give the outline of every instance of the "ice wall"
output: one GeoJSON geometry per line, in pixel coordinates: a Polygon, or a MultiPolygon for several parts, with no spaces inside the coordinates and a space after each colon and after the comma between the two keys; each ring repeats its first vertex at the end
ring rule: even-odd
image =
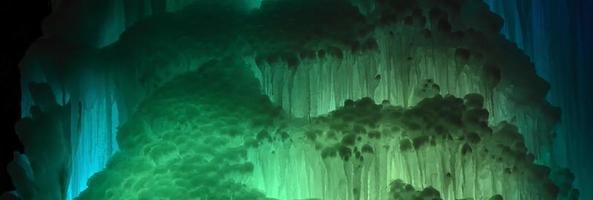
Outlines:
{"type": "MultiPolygon", "coordinates": [[[[534,72],[532,64],[520,51],[497,33],[502,25],[499,19],[488,11],[484,3],[472,0],[456,2],[431,1],[427,0],[398,3],[378,1],[286,1],[219,1],[110,1],[98,4],[63,1],[59,5],[69,5],[53,14],[45,25],[47,35],[33,46],[22,64],[24,89],[30,82],[49,83],[60,105],[70,102],[72,118],[72,171],[68,197],[74,197],[84,188],[87,178],[104,167],[108,158],[119,148],[114,141],[116,127],[133,113],[143,99],[177,76],[195,70],[204,63],[213,59],[229,56],[244,59],[260,81],[263,92],[293,116],[312,118],[335,109],[347,99],[355,99],[370,96],[378,101],[387,100],[395,105],[412,106],[423,98],[438,93],[462,96],[469,93],[479,93],[487,97],[485,107],[492,111],[491,124],[506,120],[516,123],[527,139],[526,144],[541,162],[549,159],[553,123],[557,121],[556,111],[543,100],[548,87],[534,72]]],[[[33,103],[28,90],[23,90],[23,112],[26,117],[33,103]]]]}
{"type": "Polygon", "coordinates": [[[442,195],[446,199],[474,198],[484,200],[496,195],[509,199],[575,199],[573,188],[559,188],[551,181],[549,168],[534,164],[533,156],[528,155],[521,136],[514,126],[504,123],[495,128],[488,127],[488,112],[482,108],[484,98],[474,93],[462,99],[437,95],[420,101],[418,105],[411,108],[395,107],[386,103],[377,105],[369,97],[358,101],[346,101],[343,108],[309,122],[285,116],[280,107],[275,107],[265,95],[260,94],[256,79],[243,61],[213,61],[201,66],[199,70],[177,77],[146,98],[138,109],[122,127],[118,139],[121,149],[108,164],[107,168],[90,178],[89,187],[78,199],[133,199],[156,198],[196,199],[388,199],[398,194],[418,196],[431,199],[442,195]],[[398,182],[391,182],[400,179],[416,187],[435,187],[421,192],[397,192],[398,182]]]}
{"type": "MultiPolygon", "coordinates": [[[[28,87],[31,83],[47,83],[51,88],[58,103],[68,107],[71,113],[71,161],[68,165],[70,173],[66,199],[72,199],[85,189],[89,177],[104,168],[108,159],[119,149],[114,136],[121,121],[125,121],[140,99],[156,87],[153,80],[169,76],[173,76],[179,72],[167,75],[154,75],[165,71],[153,72],[151,67],[143,66],[142,62],[150,63],[155,60],[166,59],[168,63],[170,58],[161,57],[151,60],[147,59],[140,53],[132,60],[136,63],[126,63],[137,67],[125,67],[120,63],[114,63],[108,59],[118,59],[114,49],[121,51],[139,51],[130,47],[136,44],[118,44],[125,47],[108,47],[119,39],[121,34],[137,22],[150,16],[180,10],[194,1],[153,1],[149,0],[133,1],[112,0],[108,1],[66,1],[52,2],[54,12],[44,21],[44,36],[32,46],[21,64],[22,78],[22,117],[31,117],[30,109],[35,105],[28,87]],[[112,51],[113,53],[97,56],[98,52],[112,51]],[[134,71],[149,71],[152,75],[141,74],[134,71]]],[[[191,61],[166,69],[172,71],[183,68],[182,72],[194,68],[191,61]]],[[[245,1],[240,4],[252,10],[259,6],[260,1],[245,1]]]]}
{"type": "Polygon", "coordinates": [[[552,86],[547,99],[553,104],[560,107],[562,111],[562,118],[558,126],[554,147],[553,164],[571,168],[577,175],[576,185],[581,189],[583,199],[593,199],[593,192],[589,189],[593,182],[593,175],[589,169],[593,168],[593,163],[586,158],[591,149],[589,143],[593,130],[588,121],[592,118],[593,108],[590,102],[593,89],[590,77],[593,69],[592,52],[593,41],[591,37],[593,33],[590,25],[593,21],[593,16],[590,11],[593,7],[593,2],[585,0],[553,1],[547,0],[507,1],[489,0],[490,8],[506,20],[502,32],[527,54],[535,64],[538,74],[548,81],[552,86]]]}
{"type": "MultiPolygon", "coordinates": [[[[534,73],[533,63],[512,44],[503,39],[499,33],[502,23],[498,17],[488,12],[487,7],[479,1],[471,1],[457,4],[433,3],[425,7],[420,6],[429,2],[420,1],[416,3],[396,5],[399,12],[395,14],[393,10],[385,9],[390,7],[389,3],[359,4],[360,9],[368,7],[377,9],[365,11],[368,22],[376,26],[366,34],[351,41],[339,41],[329,45],[307,47],[294,51],[290,49],[277,53],[259,54],[255,61],[262,72],[263,88],[273,101],[280,104],[290,113],[298,117],[310,117],[324,114],[333,109],[346,99],[354,99],[369,96],[375,99],[387,100],[395,105],[412,106],[414,97],[428,90],[423,88],[424,80],[429,79],[440,85],[439,90],[445,94],[461,96],[470,93],[478,93],[484,95],[489,103],[486,107],[493,112],[492,124],[505,120],[518,124],[521,131],[527,138],[527,145],[541,163],[549,163],[554,125],[558,119],[558,111],[544,100],[549,86],[534,73]]],[[[298,27],[303,21],[289,22],[285,25],[298,27]]]]}
{"type": "MultiPolygon", "coordinates": [[[[70,199],[86,188],[86,183],[89,177],[103,168],[105,164],[118,147],[115,141],[116,129],[119,124],[119,119],[126,116],[119,113],[122,109],[117,105],[118,96],[113,81],[105,72],[91,67],[83,69],[71,69],[67,72],[62,71],[61,65],[74,65],[75,62],[60,63],[55,60],[51,60],[36,58],[34,63],[24,63],[23,74],[23,85],[29,87],[35,83],[47,83],[49,91],[52,95],[51,99],[57,102],[67,110],[67,116],[63,120],[69,123],[67,134],[68,145],[65,145],[70,153],[66,155],[68,160],[68,173],[62,175],[61,179],[67,179],[67,184],[62,199],[70,199]]],[[[22,92],[23,96],[23,117],[30,117],[35,114],[29,110],[39,103],[32,101],[36,91],[24,88],[22,92]]],[[[44,41],[40,41],[35,48],[30,51],[30,55],[35,55],[41,51],[48,57],[65,58],[69,56],[81,56],[80,54],[70,55],[70,52],[57,55],[48,52],[62,51],[67,52],[63,49],[57,49],[53,47],[44,50],[42,45],[44,41]]],[[[39,143],[32,143],[27,146],[45,146],[39,143]]],[[[49,151],[48,153],[60,154],[57,152],[49,151]]]]}
{"type": "Polygon", "coordinates": [[[273,116],[266,115],[272,106],[265,96],[258,94],[257,83],[250,71],[232,62],[221,62],[215,61],[207,64],[199,70],[177,77],[147,98],[121,129],[118,138],[121,150],[116,153],[105,169],[92,177],[89,183],[89,189],[85,190],[78,199],[134,199],[157,198],[192,199],[265,199],[263,194],[237,181],[243,179],[254,166],[245,161],[245,138],[257,135],[254,131],[266,126],[273,120],[273,116]],[[260,111],[266,113],[259,116],[260,111]]]}
{"type": "Polygon", "coordinates": [[[71,133],[70,106],[61,106],[57,104],[50,88],[47,84],[32,84],[28,85],[33,94],[32,98],[36,105],[31,108],[31,116],[21,119],[16,125],[15,129],[20,140],[26,148],[24,154],[14,152],[14,159],[7,168],[10,175],[14,181],[17,194],[24,199],[64,199],[66,194],[69,174],[71,169],[70,160],[71,133]]]}
{"type": "Polygon", "coordinates": [[[291,137],[290,142],[265,144],[258,147],[249,159],[254,165],[254,184],[264,193],[280,199],[302,198],[339,199],[386,199],[388,192],[383,186],[396,179],[401,179],[417,187],[426,187],[431,186],[438,190],[444,199],[487,199],[497,194],[501,194],[506,199],[576,199],[572,189],[555,196],[550,181],[539,178],[546,177],[550,169],[532,164],[534,158],[526,153],[525,146],[514,126],[504,123],[492,129],[487,127],[487,112],[480,107],[482,98],[475,94],[466,96],[464,106],[461,99],[438,96],[421,101],[419,105],[409,109],[404,109],[386,104],[376,105],[369,99],[346,102],[343,107],[326,117],[315,118],[311,126],[291,126],[269,131],[272,138],[278,133],[287,132],[291,137]],[[464,131],[456,131],[458,127],[464,131]]]}

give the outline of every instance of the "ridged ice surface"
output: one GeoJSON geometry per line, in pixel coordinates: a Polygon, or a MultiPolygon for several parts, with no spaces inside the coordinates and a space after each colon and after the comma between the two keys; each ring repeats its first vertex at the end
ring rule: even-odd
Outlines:
{"type": "Polygon", "coordinates": [[[89,187],[78,199],[133,199],[156,198],[195,199],[261,199],[265,197],[278,199],[387,199],[391,196],[389,184],[398,179],[420,188],[433,187],[446,199],[472,198],[487,199],[498,194],[507,199],[556,199],[559,190],[548,177],[550,172],[548,168],[533,164],[533,156],[528,155],[521,136],[513,125],[503,123],[493,129],[487,126],[488,112],[482,108],[483,98],[474,93],[463,98],[437,96],[423,100],[416,106],[406,109],[388,104],[377,105],[370,98],[345,102],[344,107],[309,122],[288,118],[253,86],[256,81],[240,63],[213,62],[168,83],[145,100],[134,115],[122,127],[117,139],[121,148],[104,170],[90,179],[89,187]]]}
{"type": "MultiPolygon", "coordinates": [[[[210,1],[187,0],[135,1],[112,1],[102,4],[62,2],[62,8],[45,23],[47,35],[31,48],[22,64],[23,78],[23,116],[36,118],[33,112],[43,99],[34,99],[42,92],[51,92],[62,109],[63,121],[67,127],[53,143],[65,143],[67,150],[48,152],[64,160],[48,170],[60,175],[56,177],[35,177],[26,166],[44,166],[48,161],[31,159],[30,164],[17,155],[14,173],[22,193],[31,193],[31,187],[68,198],[75,198],[86,186],[87,178],[108,166],[91,181],[91,186],[81,198],[100,198],[126,199],[132,195],[205,198],[197,194],[216,195],[223,199],[241,194],[279,198],[369,199],[388,198],[390,182],[399,179],[418,188],[434,186],[445,199],[472,197],[482,199],[500,193],[511,199],[547,199],[557,192],[547,178],[548,172],[534,163],[550,165],[554,125],[559,119],[558,110],[545,102],[548,84],[537,75],[529,58],[499,33],[503,22],[479,0],[442,1],[438,0],[393,1],[354,0],[210,1]],[[323,152],[328,148],[346,149],[334,145],[332,138],[303,139],[312,135],[330,132],[336,127],[331,124],[344,119],[336,113],[353,111],[342,107],[347,99],[359,100],[367,97],[390,109],[357,113],[362,117],[367,114],[404,114],[420,107],[420,113],[432,113],[421,108],[435,105],[452,106],[450,114],[463,115],[467,107],[460,98],[469,94],[482,96],[480,126],[499,127],[483,132],[466,130],[464,123],[450,128],[451,140],[439,139],[432,131],[417,131],[433,121],[415,121],[414,116],[376,119],[380,127],[362,126],[365,134],[377,131],[386,136],[368,143],[373,152],[363,161],[352,164],[339,157],[322,159],[323,152]],[[273,141],[242,151],[209,152],[219,140],[209,140],[208,136],[230,131],[231,135],[222,138],[230,145],[220,149],[238,148],[250,143],[249,137],[276,133],[282,125],[268,124],[268,120],[285,122],[290,143],[273,141]],[[256,78],[241,82],[243,76],[228,73],[206,78],[200,68],[213,60],[231,60],[256,78]],[[518,153],[522,168],[514,164],[514,156],[504,155],[502,159],[512,163],[494,162],[480,154],[502,156],[490,151],[499,139],[518,153]],[[401,151],[400,146],[407,141],[435,142],[412,151],[401,151]],[[82,11],[70,11],[79,7],[92,7],[95,13],[76,18],[82,11]],[[189,152],[188,160],[179,159],[186,147],[198,147],[204,151],[189,152]],[[465,143],[468,135],[477,134],[484,144],[465,143]],[[245,93],[234,94],[223,86],[247,88],[245,93]],[[30,88],[35,83],[45,83],[49,90],[37,91],[30,88]],[[221,160],[222,166],[213,158],[228,155],[237,156],[237,160],[221,160]],[[60,191],[45,188],[45,182],[55,182],[60,191]],[[213,180],[202,175],[216,172],[222,178],[213,180]],[[236,193],[213,192],[225,188],[238,189],[236,193]],[[284,113],[282,118],[270,118],[271,113],[284,113]],[[212,100],[204,103],[194,92],[212,100]],[[459,153],[469,149],[474,153],[463,156],[459,153]],[[174,187],[168,178],[179,179],[174,187]],[[129,194],[128,187],[138,187],[129,194]],[[245,139],[231,134],[247,135],[245,139]],[[185,170],[187,166],[201,170],[185,170]],[[183,194],[172,192],[183,189],[183,194]]],[[[554,166],[552,176],[562,196],[576,195],[572,189],[572,174],[554,166]]],[[[29,142],[27,137],[21,137],[31,154],[38,154],[37,142],[29,142]]],[[[344,122],[343,128],[361,130],[355,122],[344,122]]],[[[377,108],[365,99],[363,107],[377,108]]],[[[32,135],[41,134],[42,130],[32,130],[32,135]]],[[[354,158],[354,144],[349,148],[354,158]]]]}

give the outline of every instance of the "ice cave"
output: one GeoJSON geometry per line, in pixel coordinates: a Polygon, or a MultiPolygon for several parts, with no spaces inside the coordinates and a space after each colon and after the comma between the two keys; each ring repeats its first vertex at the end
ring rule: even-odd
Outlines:
{"type": "Polygon", "coordinates": [[[52,0],[47,3],[51,11],[41,24],[42,35],[31,43],[18,63],[20,89],[20,120],[11,128],[25,149],[10,151],[10,161],[4,166],[14,189],[5,192],[0,199],[41,200],[429,200],[593,200],[593,115],[592,92],[593,0],[214,0],[52,0]]]}

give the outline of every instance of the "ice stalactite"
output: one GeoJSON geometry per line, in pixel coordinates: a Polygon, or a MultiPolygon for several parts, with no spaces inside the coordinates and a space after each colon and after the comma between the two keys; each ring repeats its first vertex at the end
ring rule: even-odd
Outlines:
{"type": "Polygon", "coordinates": [[[257,83],[248,70],[232,62],[210,62],[198,71],[188,73],[171,81],[145,100],[140,107],[122,127],[118,139],[121,149],[111,160],[106,169],[98,173],[90,180],[88,189],[82,193],[79,199],[128,199],[151,198],[200,199],[266,199],[263,194],[237,181],[245,179],[253,168],[252,164],[245,162],[247,150],[245,138],[250,136],[254,137],[261,128],[268,126],[277,115],[267,115],[270,111],[280,113],[279,109],[268,110],[272,106],[265,96],[258,94],[257,83]]]}
{"type": "MultiPolygon", "coordinates": [[[[122,127],[118,140],[121,147],[105,169],[91,178],[87,189],[78,199],[139,199],[149,197],[187,199],[389,199],[397,194],[439,196],[448,199],[470,198],[483,199],[498,196],[508,199],[557,199],[559,194],[571,194],[572,188],[559,188],[549,178],[550,169],[533,163],[534,157],[528,154],[521,135],[513,125],[502,123],[493,129],[488,126],[488,112],[483,109],[483,97],[474,93],[462,99],[437,95],[423,100],[416,106],[409,108],[396,107],[388,104],[376,104],[369,97],[358,101],[346,101],[344,107],[309,122],[287,117],[280,108],[273,106],[266,96],[259,94],[256,80],[241,61],[230,62],[212,61],[197,70],[173,79],[143,101],[138,109],[122,127]],[[398,192],[397,179],[404,180],[416,188],[433,187],[422,192],[398,192]]],[[[571,195],[567,199],[576,199],[571,195]]]]}
{"type": "MultiPolygon", "coordinates": [[[[507,184],[520,185],[535,195],[550,197],[539,185],[526,183],[532,176],[512,175],[510,180],[499,180],[494,174],[506,171],[494,162],[495,170],[474,170],[482,160],[473,154],[463,157],[458,152],[477,151],[475,146],[448,142],[408,152],[377,146],[362,146],[357,149],[370,159],[345,161],[341,158],[324,158],[315,155],[358,156],[351,148],[340,148],[321,151],[310,141],[266,144],[259,141],[273,133],[284,139],[300,136],[315,137],[318,132],[261,130],[262,124],[268,125],[269,118],[255,118],[256,129],[244,128],[242,118],[282,112],[277,108],[263,114],[255,111],[244,113],[231,109],[215,110],[201,105],[202,100],[191,92],[178,94],[184,87],[170,83],[188,75],[210,83],[198,85],[186,79],[178,83],[199,91],[236,84],[235,75],[224,74],[213,77],[203,77],[198,74],[213,72],[199,67],[212,60],[223,59],[246,61],[240,66],[251,69],[258,79],[242,85],[249,89],[257,87],[292,118],[289,124],[303,127],[338,108],[348,99],[372,98],[386,106],[397,105],[408,111],[424,99],[449,94],[462,97],[473,92],[484,96],[483,107],[489,110],[490,126],[507,120],[519,129],[506,132],[519,142],[518,131],[524,135],[528,153],[519,144],[516,150],[527,159],[522,159],[526,172],[542,175],[538,181],[549,184],[546,170],[532,163],[530,153],[540,162],[547,160],[558,111],[543,100],[549,86],[536,75],[532,64],[523,53],[500,35],[501,20],[487,9],[486,4],[478,0],[450,1],[427,0],[407,1],[286,0],[280,1],[137,1],[110,1],[99,7],[112,14],[88,16],[73,23],[74,32],[55,24],[65,17],[72,20],[83,11],[72,12],[60,11],[48,20],[48,35],[33,46],[22,64],[23,87],[33,83],[47,83],[55,93],[56,102],[70,109],[72,166],[68,198],[74,198],[84,189],[87,178],[107,165],[107,169],[98,173],[91,181],[91,186],[81,198],[117,199],[141,194],[174,197],[199,194],[233,196],[245,192],[263,198],[256,188],[273,197],[304,197],[322,196],[326,198],[360,199],[387,198],[389,182],[399,178],[417,187],[435,186],[445,198],[488,197],[504,190],[507,184]],[[195,141],[184,136],[188,146],[195,142],[204,152],[187,151],[190,156],[238,156],[224,166],[213,166],[209,159],[199,161],[194,167],[226,177],[223,182],[200,176],[190,180],[198,171],[177,174],[167,172],[165,164],[185,153],[175,145],[180,139],[171,134],[203,136],[188,130],[187,120],[205,127],[206,132],[230,134],[221,141],[211,137],[195,141]],[[227,139],[237,148],[244,142],[258,147],[245,152],[229,151],[208,152],[210,142],[222,142],[227,139]],[[193,185],[201,186],[188,194],[174,194],[168,192],[193,185]],[[468,188],[478,172],[490,182],[468,188]],[[230,183],[237,193],[210,193],[230,183]],[[85,24],[93,24],[100,34],[86,34],[85,24]],[[197,102],[180,103],[176,95],[186,95],[197,102]],[[116,129],[121,122],[129,125],[118,133],[118,141],[114,142],[116,129]],[[236,134],[245,134],[257,140],[251,141],[235,138],[236,134]],[[152,137],[162,132],[174,132],[178,127],[180,132],[164,134],[174,138],[152,137]],[[187,176],[169,186],[163,184],[181,175],[187,176]],[[107,164],[113,153],[122,145],[122,150],[107,164]],[[130,186],[141,193],[125,194],[130,186]],[[224,174],[227,168],[242,175],[224,174]],[[436,167],[431,157],[443,161],[436,167]],[[182,116],[171,117],[167,109],[182,116]],[[148,141],[155,145],[139,148],[148,141]],[[106,187],[120,187],[107,193],[106,187]],[[152,116],[153,110],[164,116],[152,116]],[[160,176],[147,177],[153,171],[160,176]],[[156,190],[142,190],[145,186],[156,190]],[[219,116],[228,116],[217,122],[219,116]]],[[[559,173],[556,177],[563,183],[561,191],[572,195],[570,173],[559,173]]],[[[23,114],[29,117],[33,93],[23,90],[23,114]]],[[[396,138],[384,141],[392,145],[406,142],[403,130],[388,130],[396,138]]],[[[509,191],[510,198],[527,199],[541,197],[509,191]]],[[[181,160],[174,170],[182,170],[191,160],[181,160]]],[[[427,141],[408,137],[410,143],[427,141]]],[[[241,105],[227,105],[243,111],[241,105]]],[[[250,105],[268,101],[246,102],[250,105]]]]}
{"type": "MultiPolygon", "coordinates": [[[[68,46],[61,46],[64,48],[53,48],[51,40],[41,40],[31,48],[21,68],[23,73],[22,82],[23,88],[40,83],[48,85],[53,93],[52,99],[45,99],[56,101],[60,106],[67,107],[69,118],[63,119],[69,122],[70,136],[67,147],[71,153],[67,157],[69,164],[67,180],[67,191],[62,199],[71,199],[77,196],[79,192],[85,189],[87,181],[90,176],[104,168],[105,164],[118,148],[115,137],[120,120],[126,118],[125,110],[117,102],[121,102],[121,92],[116,86],[116,78],[102,65],[98,63],[88,62],[86,53],[94,51],[90,49],[79,49],[68,46]],[[75,57],[78,59],[61,60],[65,57],[75,57]],[[71,66],[87,66],[85,67],[73,67],[71,66]]],[[[36,91],[22,90],[22,110],[23,117],[31,117],[32,113],[28,111],[36,105],[32,98],[36,95],[36,91]]],[[[47,143],[52,144],[60,140],[47,139],[47,143]]]]}
{"type": "MultiPolygon", "coordinates": [[[[89,178],[94,174],[104,168],[107,162],[118,148],[115,136],[120,122],[125,121],[140,99],[156,87],[154,79],[161,79],[168,80],[163,75],[155,76],[148,76],[141,73],[135,74],[136,68],[127,68],[125,73],[122,73],[123,66],[116,62],[111,62],[113,54],[102,56],[96,56],[97,52],[105,51],[116,48],[105,45],[115,42],[120,36],[124,23],[118,1],[100,2],[100,7],[114,12],[105,12],[97,11],[100,15],[83,19],[78,23],[72,22],[73,27],[59,27],[64,24],[64,17],[74,21],[74,16],[64,14],[77,15],[69,11],[58,10],[46,23],[46,38],[43,38],[30,48],[24,60],[21,64],[22,78],[22,117],[31,117],[30,109],[35,105],[32,98],[34,92],[29,92],[29,85],[37,83],[45,83],[50,86],[55,101],[69,109],[72,138],[68,145],[71,152],[68,156],[69,160],[67,193],[63,197],[55,199],[72,199],[85,189],[89,178]],[[79,38],[89,35],[84,33],[87,29],[81,27],[81,23],[88,24],[93,24],[93,30],[99,30],[94,38],[79,38]],[[105,46],[99,50],[94,47],[105,46]],[[77,35],[69,38],[68,34],[77,35]],[[59,21],[59,25],[52,24],[59,21]]],[[[150,62],[160,59],[147,60],[138,58],[133,61],[143,61],[129,64],[142,67],[142,62],[150,62]]],[[[88,4],[69,7],[63,9],[83,9],[88,4]]],[[[60,139],[46,141],[52,144],[60,139]]],[[[193,69],[185,65],[180,65],[185,69],[193,69]]],[[[122,50],[126,47],[117,47],[122,50]]]]}
{"type": "MultiPolygon", "coordinates": [[[[113,93],[113,89],[106,85],[101,85],[102,81],[89,81],[87,88],[92,88],[96,90],[86,90],[95,92],[85,94],[80,100],[80,126],[78,131],[79,135],[77,140],[73,141],[78,143],[73,146],[72,165],[73,173],[71,179],[69,190],[69,199],[76,197],[82,190],[86,189],[86,185],[89,178],[95,173],[103,169],[106,163],[117,150],[118,146],[115,137],[119,123],[119,116],[117,104],[113,93]]],[[[93,80],[90,77],[85,80],[93,80]]]]}
{"type": "Polygon", "coordinates": [[[376,104],[369,98],[358,101],[347,101],[344,106],[328,116],[313,119],[311,126],[291,125],[270,131],[272,136],[285,132],[292,137],[280,145],[273,143],[262,145],[250,152],[249,160],[254,164],[253,178],[249,183],[271,197],[282,199],[302,198],[339,199],[386,199],[390,193],[384,186],[396,179],[400,179],[416,187],[433,187],[438,190],[444,199],[460,199],[464,198],[487,199],[498,194],[507,199],[576,199],[574,189],[568,188],[565,196],[557,196],[559,190],[548,177],[550,172],[549,168],[539,165],[533,164],[534,157],[528,154],[522,137],[514,126],[504,122],[493,128],[487,127],[488,112],[482,108],[483,99],[479,94],[466,95],[465,100],[449,97],[438,96],[423,100],[416,106],[409,108],[394,107],[388,104],[376,104]]]}
{"type": "Polygon", "coordinates": [[[593,64],[591,60],[593,41],[590,36],[592,32],[590,24],[593,20],[593,16],[589,12],[593,7],[591,1],[570,0],[566,1],[533,0],[519,1],[510,1],[488,0],[491,10],[504,18],[505,22],[502,32],[528,55],[535,64],[538,74],[548,81],[551,86],[547,99],[554,105],[561,107],[562,112],[560,121],[558,125],[553,155],[549,161],[554,165],[569,167],[577,174],[576,184],[582,189],[583,199],[593,199],[593,191],[589,189],[593,179],[593,175],[589,170],[593,165],[586,157],[590,149],[586,141],[590,141],[588,134],[592,132],[591,127],[587,120],[592,118],[591,114],[593,109],[589,100],[593,94],[590,80],[586,76],[590,75],[593,64]]]}
{"type": "MultiPolygon", "coordinates": [[[[413,105],[411,101],[417,94],[413,88],[420,88],[423,80],[430,79],[439,84],[441,93],[462,96],[469,93],[478,93],[486,96],[487,108],[492,111],[492,125],[504,120],[518,124],[521,131],[526,136],[529,149],[535,154],[540,162],[549,163],[554,125],[558,119],[558,111],[547,103],[544,98],[549,86],[534,73],[533,65],[526,56],[499,35],[500,19],[488,12],[486,5],[477,1],[469,2],[451,7],[443,3],[431,8],[420,8],[410,5],[402,5],[399,16],[392,16],[391,10],[381,10],[368,13],[369,17],[377,15],[379,26],[365,37],[349,44],[340,44],[313,49],[312,53],[288,52],[283,54],[261,55],[256,60],[262,72],[263,82],[263,89],[274,101],[281,105],[290,113],[298,117],[310,117],[324,114],[333,109],[346,99],[359,98],[369,96],[375,99],[387,100],[395,105],[409,106],[413,105]]],[[[384,8],[389,5],[377,4],[376,8],[384,8]]]]}

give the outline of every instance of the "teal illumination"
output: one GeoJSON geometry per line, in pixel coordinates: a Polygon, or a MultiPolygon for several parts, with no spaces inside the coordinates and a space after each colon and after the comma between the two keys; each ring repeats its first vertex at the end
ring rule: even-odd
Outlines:
{"type": "Polygon", "coordinates": [[[261,7],[262,1],[265,1],[263,0],[248,0],[247,5],[247,7],[249,10],[258,9],[261,7]]]}
{"type": "MultiPolygon", "coordinates": [[[[529,59],[500,35],[501,22],[481,1],[403,0],[271,0],[263,1],[209,0],[131,0],[125,4],[114,4],[112,21],[105,24],[96,45],[74,45],[52,37],[42,41],[32,50],[23,67],[27,82],[50,82],[24,95],[23,102],[27,110],[52,98],[46,97],[49,89],[65,94],[55,109],[32,109],[32,118],[22,120],[24,136],[40,134],[46,130],[35,129],[36,117],[63,122],[72,130],[62,133],[57,126],[52,134],[64,136],[64,140],[47,142],[72,151],[60,150],[55,163],[31,159],[32,166],[53,165],[47,168],[33,167],[38,177],[31,177],[32,185],[18,186],[25,189],[38,188],[43,194],[83,200],[188,199],[260,200],[267,199],[382,200],[399,196],[454,199],[502,197],[514,200],[533,200],[576,199],[569,172],[562,171],[549,178],[551,169],[536,162],[549,152],[557,111],[544,101],[548,86],[533,70],[529,59]],[[47,117],[46,113],[68,116],[63,118],[47,117]]],[[[22,137],[32,158],[44,158],[37,137],[22,137]]]]}

